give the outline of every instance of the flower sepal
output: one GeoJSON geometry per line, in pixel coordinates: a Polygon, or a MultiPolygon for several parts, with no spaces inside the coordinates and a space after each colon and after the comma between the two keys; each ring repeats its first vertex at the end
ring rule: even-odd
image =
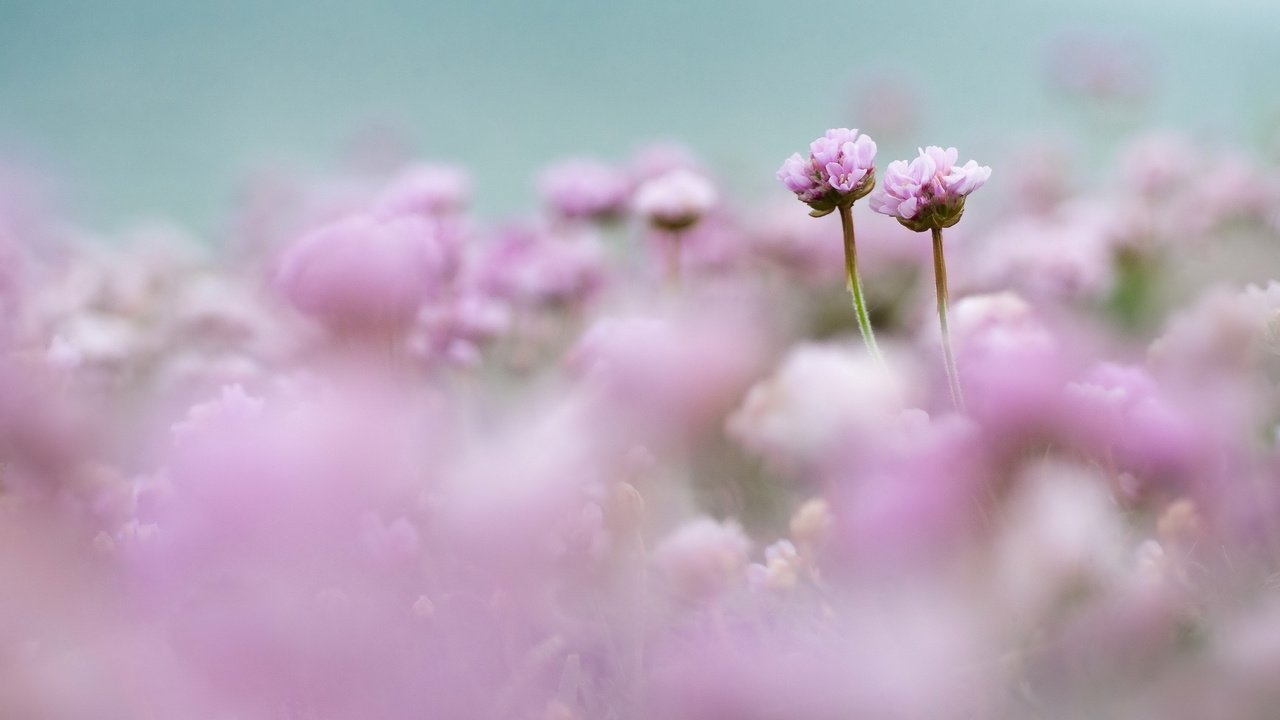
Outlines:
{"type": "Polygon", "coordinates": [[[942,229],[949,228],[958,223],[964,213],[965,197],[960,197],[950,202],[937,204],[927,205],[924,211],[911,218],[897,218],[901,225],[916,232],[924,232],[937,228],[942,229]]]}
{"type": "Polygon", "coordinates": [[[830,214],[842,205],[849,205],[866,196],[872,192],[876,185],[876,178],[874,169],[872,167],[850,192],[839,192],[830,190],[818,199],[808,203],[811,217],[823,217],[830,214]]]}

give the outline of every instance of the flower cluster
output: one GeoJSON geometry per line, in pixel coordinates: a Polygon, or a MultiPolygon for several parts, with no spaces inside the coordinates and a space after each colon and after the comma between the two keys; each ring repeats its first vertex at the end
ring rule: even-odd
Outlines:
{"type": "Polygon", "coordinates": [[[714,208],[718,198],[717,190],[705,177],[689,170],[677,169],[658,176],[645,182],[638,188],[633,202],[635,211],[654,225],[664,230],[677,231],[690,227],[714,208]]]}
{"type": "Polygon", "coordinates": [[[544,202],[554,213],[569,219],[608,219],[616,217],[623,211],[632,188],[629,178],[620,170],[598,160],[587,158],[580,158],[561,161],[545,169],[538,180],[539,191],[544,202]]]}
{"type": "Polygon", "coordinates": [[[876,182],[874,162],[877,148],[874,140],[854,129],[831,129],[810,144],[810,152],[807,158],[795,153],[787,159],[777,173],[779,180],[801,200],[812,208],[815,216],[825,215],[835,210],[839,205],[851,203],[871,192],[876,182]]]}
{"type": "Polygon", "coordinates": [[[904,226],[916,231],[950,227],[956,224],[962,216],[966,197],[984,184],[990,176],[992,170],[971,160],[963,165],[957,165],[958,151],[954,148],[944,149],[934,146],[919,150],[919,156],[910,161],[893,161],[886,168],[881,189],[872,195],[870,201],[874,211],[897,218],[904,226]]]}

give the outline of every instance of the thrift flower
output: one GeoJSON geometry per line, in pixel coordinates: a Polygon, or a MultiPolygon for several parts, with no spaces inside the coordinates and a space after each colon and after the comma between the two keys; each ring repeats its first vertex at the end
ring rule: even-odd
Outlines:
{"type": "Polygon", "coordinates": [[[545,204],[556,214],[567,219],[607,220],[619,216],[625,208],[632,186],[624,173],[600,161],[591,159],[571,159],[554,164],[543,171],[538,180],[538,191],[545,204]]]}
{"type": "Polygon", "coordinates": [[[870,198],[871,208],[877,212],[897,218],[903,225],[918,232],[936,228],[946,228],[955,225],[962,216],[966,197],[983,185],[990,176],[992,170],[971,160],[962,166],[956,165],[958,152],[955,148],[942,149],[935,145],[919,150],[919,156],[910,162],[894,161],[887,166],[882,188],[870,198]]]}
{"type": "Polygon", "coordinates": [[[451,165],[423,164],[408,168],[395,178],[378,200],[378,208],[388,214],[413,213],[431,216],[461,211],[469,204],[472,193],[472,180],[465,169],[451,165]]]}
{"type": "Polygon", "coordinates": [[[333,328],[348,331],[383,327],[402,328],[410,324],[429,295],[443,283],[448,262],[434,225],[427,220],[416,216],[404,215],[383,219],[360,214],[320,228],[302,237],[284,254],[277,280],[281,292],[296,308],[333,328]]]}
{"type": "Polygon", "coordinates": [[[851,204],[870,193],[875,185],[874,159],[876,152],[875,142],[855,129],[838,128],[830,130],[810,144],[810,153],[807,159],[795,153],[787,159],[777,173],[779,180],[803,202],[810,206],[812,216],[821,217],[839,209],[842,225],[847,280],[861,334],[870,352],[878,358],[879,352],[863,294],[858,269],[851,204]]]}
{"type": "Polygon", "coordinates": [[[714,186],[702,175],[686,169],[675,169],[646,181],[638,189],[633,200],[633,207],[635,212],[656,228],[666,232],[668,237],[658,239],[663,241],[667,277],[670,281],[678,283],[681,271],[682,232],[697,224],[716,205],[718,194],[714,186]]]}
{"type": "Polygon", "coordinates": [[[828,215],[842,204],[851,203],[868,194],[875,186],[874,160],[877,148],[875,142],[868,136],[853,129],[840,128],[828,130],[824,136],[812,141],[808,158],[795,153],[787,159],[777,173],[778,179],[801,200],[813,208],[813,216],[828,215]]]}
{"type": "Polygon", "coordinates": [[[718,192],[707,178],[691,170],[677,169],[658,176],[643,183],[638,189],[633,200],[633,207],[638,214],[660,229],[676,232],[694,225],[714,207],[718,200],[718,192]]]}
{"type": "Polygon", "coordinates": [[[736,521],[719,522],[704,516],[688,522],[662,541],[654,551],[653,560],[659,570],[679,595],[692,599],[714,598],[731,587],[739,579],[747,564],[750,542],[736,521]]]}
{"type": "Polygon", "coordinates": [[[972,159],[962,166],[956,166],[958,151],[954,148],[943,149],[936,146],[919,149],[919,156],[909,163],[901,160],[890,163],[886,170],[883,188],[871,197],[871,206],[874,211],[897,218],[902,225],[917,232],[928,230],[932,233],[937,304],[946,368],[952,400],[957,410],[963,411],[964,404],[947,325],[947,308],[948,294],[943,246],[942,229],[955,225],[962,216],[966,197],[985,183],[991,172],[989,167],[977,165],[972,159]]]}

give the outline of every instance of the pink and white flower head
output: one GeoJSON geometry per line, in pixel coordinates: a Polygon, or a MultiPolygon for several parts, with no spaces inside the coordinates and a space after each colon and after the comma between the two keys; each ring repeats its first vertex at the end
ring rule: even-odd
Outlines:
{"type": "Polygon", "coordinates": [[[915,405],[910,372],[891,367],[862,352],[851,352],[834,345],[802,344],[789,351],[774,375],[752,386],[737,410],[728,418],[726,428],[729,436],[751,452],[762,456],[778,470],[798,472],[812,469],[829,461],[846,449],[875,443],[902,413],[915,405]]]}
{"type": "Polygon", "coordinates": [[[750,542],[738,524],[732,520],[720,522],[704,516],[688,522],[660,543],[654,552],[653,559],[658,569],[678,595],[691,599],[703,599],[714,598],[729,589],[738,581],[745,579],[744,571],[747,564],[750,542]]]}
{"type": "Polygon", "coordinates": [[[585,302],[596,296],[605,285],[607,278],[604,251],[595,233],[557,233],[539,225],[515,224],[498,230],[490,246],[481,253],[474,269],[478,290],[494,298],[503,299],[524,307],[575,305],[585,302]]]}
{"type": "Polygon", "coordinates": [[[1210,436],[1194,419],[1193,415],[1170,400],[1158,381],[1143,367],[1100,362],[1082,379],[1066,385],[1063,406],[1066,421],[1085,449],[1098,455],[1117,471],[1119,490],[1133,500],[1143,496],[1176,495],[1190,490],[1194,479],[1206,476],[1205,462],[1210,436]]]}
{"type": "Polygon", "coordinates": [[[716,206],[719,198],[715,187],[704,175],[685,169],[676,169],[646,181],[638,189],[633,200],[633,207],[636,213],[658,228],[671,231],[682,230],[695,224],[716,206]]]}
{"type": "Polygon", "coordinates": [[[406,169],[395,178],[383,193],[377,203],[378,209],[387,214],[411,213],[432,216],[462,211],[469,204],[472,193],[472,183],[470,175],[461,167],[443,164],[421,164],[406,169]]]}
{"type": "Polygon", "coordinates": [[[1207,163],[1200,148],[1189,138],[1181,133],[1170,131],[1156,131],[1141,136],[1128,145],[1121,153],[1120,162],[1121,181],[1126,187],[1135,191],[1141,198],[1152,200],[1167,198],[1186,190],[1207,163]]]}
{"type": "Polygon", "coordinates": [[[894,161],[887,166],[882,188],[870,198],[871,208],[877,212],[897,218],[903,225],[917,232],[954,226],[962,216],[966,197],[984,184],[990,176],[992,170],[971,160],[961,166],[957,164],[958,151],[954,148],[941,149],[935,145],[919,150],[919,156],[911,161],[894,161]]]}
{"type": "Polygon", "coordinates": [[[552,165],[542,172],[538,180],[538,191],[544,203],[556,214],[567,219],[609,220],[622,214],[625,208],[632,189],[630,181],[622,171],[598,160],[585,158],[566,160],[552,165]]]}
{"type": "Polygon", "coordinates": [[[322,227],[304,236],[288,249],[282,259],[276,282],[283,294],[295,307],[332,328],[349,331],[379,327],[403,327],[411,323],[423,302],[439,287],[448,268],[448,258],[437,236],[435,225],[424,218],[408,215],[382,218],[366,215],[357,215],[322,227]]]}
{"type": "Polygon", "coordinates": [[[1074,201],[1063,204],[1051,213],[1022,215],[993,229],[968,257],[969,263],[962,266],[961,285],[1015,290],[1034,300],[1067,301],[1102,297],[1113,288],[1116,274],[1113,261],[1116,218],[1113,207],[1094,202],[1074,201]]]}
{"type": "Polygon", "coordinates": [[[608,412],[611,425],[627,427],[655,440],[688,437],[719,429],[719,424],[763,367],[767,337],[762,327],[745,316],[711,304],[711,309],[676,317],[642,315],[602,318],[584,332],[565,360],[568,371],[593,389],[608,412]]]}
{"type": "Polygon", "coordinates": [[[855,129],[839,128],[830,130],[810,144],[810,155],[806,158],[797,153],[786,159],[777,173],[778,179],[802,201],[810,206],[815,217],[829,214],[840,205],[851,203],[871,192],[875,185],[875,167],[876,143],[868,136],[860,133],[855,129]]]}

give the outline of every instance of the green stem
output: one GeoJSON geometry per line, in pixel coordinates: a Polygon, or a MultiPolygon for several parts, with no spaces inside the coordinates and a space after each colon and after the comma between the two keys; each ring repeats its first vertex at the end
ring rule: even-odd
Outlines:
{"type": "Polygon", "coordinates": [[[860,277],[858,273],[854,228],[852,216],[852,203],[845,203],[838,206],[842,225],[847,279],[849,291],[851,295],[859,328],[863,339],[870,353],[878,360],[882,360],[875,338],[865,299],[862,292],[860,277]]]}
{"type": "Polygon", "coordinates": [[[933,227],[932,231],[934,270],[937,301],[937,308],[940,324],[942,344],[950,393],[956,411],[965,412],[965,404],[962,390],[960,384],[950,337],[947,315],[948,295],[947,281],[943,247],[943,238],[941,228],[933,227]]]}

